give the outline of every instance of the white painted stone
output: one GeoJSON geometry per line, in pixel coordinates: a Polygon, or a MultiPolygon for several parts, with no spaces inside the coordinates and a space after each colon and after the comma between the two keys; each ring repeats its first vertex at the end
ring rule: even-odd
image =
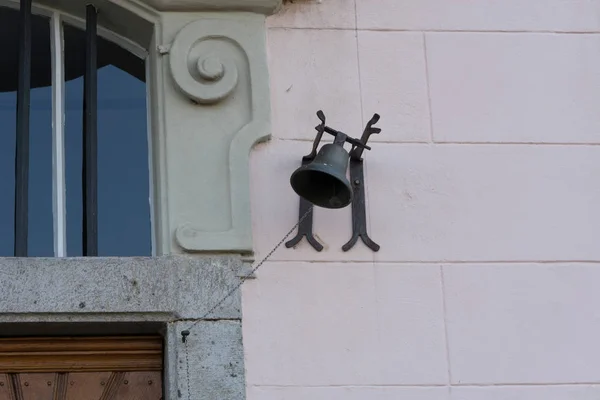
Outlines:
{"type": "Polygon", "coordinates": [[[508,34],[477,34],[433,33],[426,35],[426,41],[431,93],[434,140],[439,141],[468,142],[538,142],[561,143],[600,143],[600,76],[596,67],[600,62],[600,35],[508,34]]]}
{"type": "Polygon", "coordinates": [[[595,400],[599,398],[600,394],[600,386],[596,385],[562,385],[558,386],[517,386],[495,387],[452,387],[450,390],[450,400],[530,400],[534,399],[553,400],[595,400]]]}
{"type": "Polygon", "coordinates": [[[285,3],[278,13],[267,18],[267,26],[272,27],[295,28],[339,28],[354,29],[356,25],[355,5],[353,0],[303,0],[285,3]]]}
{"type": "Polygon", "coordinates": [[[317,388],[297,387],[249,387],[247,394],[248,400],[354,400],[397,400],[401,399],[420,400],[448,400],[448,389],[443,387],[401,388],[403,387],[321,387],[317,388]]]}
{"type": "MultiPolygon", "coordinates": [[[[600,333],[600,311],[597,306],[600,301],[600,269],[597,264],[533,264],[449,265],[443,267],[446,299],[449,348],[452,383],[475,384],[557,383],[600,382],[597,372],[600,367],[600,349],[597,344],[600,333]]],[[[560,398],[541,395],[528,397],[498,397],[498,399],[539,398],[560,398]]],[[[564,399],[589,398],[564,396],[564,399]]],[[[594,399],[599,397],[597,388],[594,399]]]]}
{"type": "Polygon", "coordinates": [[[448,382],[448,368],[446,358],[446,352],[440,267],[436,265],[375,264],[376,312],[378,320],[378,339],[373,348],[378,352],[378,364],[381,371],[381,383],[387,385],[410,384],[443,384],[448,382]]]}
{"type": "Polygon", "coordinates": [[[430,140],[430,119],[423,35],[418,33],[381,32],[360,31],[358,36],[360,71],[363,111],[365,122],[375,113],[381,114],[381,122],[376,125],[384,130],[381,134],[372,136],[370,140],[401,141],[417,141],[424,142],[430,140]]]}
{"type": "Polygon", "coordinates": [[[375,256],[375,261],[399,261],[548,260],[600,260],[600,246],[596,243],[600,233],[600,187],[597,183],[600,166],[600,148],[596,146],[451,145],[387,144],[374,144],[367,160],[367,176],[370,216],[370,236],[381,245],[381,250],[375,256]]]}
{"type": "Polygon", "coordinates": [[[361,136],[362,126],[358,69],[356,32],[341,30],[305,30],[275,29],[268,29],[268,54],[271,80],[272,132],[275,137],[313,140],[316,133],[314,127],[320,123],[315,114],[320,108],[324,111],[328,124],[353,136],[361,136]]]}
{"type": "MultiPolygon", "coordinates": [[[[251,154],[251,188],[252,212],[255,260],[262,259],[299,220],[299,198],[290,186],[290,176],[300,165],[302,156],[311,152],[312,143],[307,141],[274,140],[258,145],[251,154]]],[[[341,248],[351,238],[352,232],[350,207],[334,210],[315,207],[313,213],[313,232],[316,238],[324,247],[323,251],[317,252],[303,239],[295,248],[289,249],[283,245],[272,255],[271,260],[308,260],[351,261],[373,261],[373,252],[360,242],[348,252],[343,252],[341,248]]],[[[296,234],[296,229],[288,239],[292,239],[296,234]]]]}
{"type": "Polygon", "coordinates": [[[374,267],[372,263],[328,263],[270,262],[261,269],[256,280],[249,281],[244,285],[243,300],[245,358],[247,367],[247,381],[249,385],[292,385],[297,386],[427,384],[442,384],[448,381],[443,334],[443,321],[439,267],[378,265],[374,267]]]}
{"type": "Polygon", "coordinates": [[[378,364],[380,355],[375,351],[377,340],[377,324],[373,263],[284,263],[268,262],[257,275],[258,279],[246,282],[243,288],[243,332],[248,385],[321,385],[372,384],[378,380],[379,372],[378,364]]]}
{"type": "Polygon", "coordinates": [[[600,3],[596,0],[504,0],[500,1],[472,0],[449,1],[445,0],[377,0],[356,0],[358,25],[359,29],[406,30],[468,30],[501,31],[598,31],[600,27],[600,3]]]}

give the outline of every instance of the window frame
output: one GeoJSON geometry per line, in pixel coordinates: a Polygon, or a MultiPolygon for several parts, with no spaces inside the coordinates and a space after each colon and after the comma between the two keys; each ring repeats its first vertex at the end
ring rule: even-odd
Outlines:
{"type": "MultiPolygon", "coordinates": [[[[62,258],[69,257],[67,252],[66,191],[65,134],[65,70],[64,47],[64,33],[63,26],[67,24],[85,31],[86,27],[86,19],[74,15],[63,10],[32,2],[30,14],[49,18],[49,29],[51,60],[52,138],[52,196],[54,257],[62,258]]],[[[158,251],[156,241],[157,233],[155,201],[155,148],[154,141],[156,128],[151,111],[156,103],[152,96],[154,83],[152,79],[154,64],[148,48],[154,43],[154,33],[147,49],[135,42],[104,27],[99,21],[97,27],[97,36],[116,44],[144,61],[145,65],[147,141],[148,145],[147,153],[148,159],[149,198],[151,233],[151,256],[156,256],[158,251]]],[[[20,7],[20,0],[0,0],[0,7],[10,8],[18,11],[20,7]]],[[[154,25],[153,33],[156,28],[156,21],[139,16],[154,25]]]]}

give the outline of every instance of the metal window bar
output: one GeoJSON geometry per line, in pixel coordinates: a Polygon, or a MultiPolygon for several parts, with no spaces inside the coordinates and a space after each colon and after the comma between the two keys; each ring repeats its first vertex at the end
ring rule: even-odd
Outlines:
{"type": "Polygon", "coordinates": [[[82,180],[83,202],[83,256],[97,256],[98,252],[97,177],[97,52],[97,9],[92,5],[87,5],[86,10],[86,65],[84,79],[83,129],[83,157],[82,180]]]}
{"type": "Polygon", "coordinates": [[[19,23],[19,67],[17,101],[16,136],[15,175],[14,253],[14,257],[26,257],[28,253],[28,205],[29,195],[28,191],[29,177],[29,132],[31,73],[31,47],[32,43],[31,22],[31,0],[20,0],[19,23]]]}

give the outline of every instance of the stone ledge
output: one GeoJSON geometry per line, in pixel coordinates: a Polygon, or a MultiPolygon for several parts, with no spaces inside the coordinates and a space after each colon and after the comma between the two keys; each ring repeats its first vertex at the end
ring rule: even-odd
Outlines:
{"type": "MultiPolygon", "coordinates": [[[[144,8],[149,8],[153,11],[166,12],[170,11],[179,12],[238,11],[252,12],[258,14],[269,15],[278,11],[282,4],[282,0],[140,0],[136,1],[128,0],[110,0],[95,3],[103,10],[110,10],[125,5],[128,7],[132,5],[140,5],[144,8]]],[[[85,9],[81,6],[81,2],[74,0],[37,0],[34,2],[54,8],[76,10],[85,9]]],[[[81,17],[85,16],[78,11],[74,12],[81,17]]]]}
{"type": "MultiPolygon", "coordinates": [[[[238,257],[204,257],[167,256],[163,257],[133,258],[0,258],[0,285],[2,292],[0,299],[0,319],[4,322],[79,320],[78,315],[85,319],[108,322],[123,313],[133,316],[137,314],[154,315],[170,316],[174,319],[198,319],[239,283],[244,270],[244,263],[238,257]]],[[[209,318],[241,320],[241,302],[239,290],[222,304],[209,318]]]]}
{"type": "Polygon", "coordinates": [[[205,11],[248,11],[268,15],[278,11],[282,4],[282,0],[141,0],[158,11],[186,11],[190,12],[205,11]]]}

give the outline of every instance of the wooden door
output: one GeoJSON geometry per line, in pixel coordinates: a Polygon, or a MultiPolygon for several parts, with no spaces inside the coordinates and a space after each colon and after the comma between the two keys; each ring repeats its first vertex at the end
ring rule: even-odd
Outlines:
{"type": "Polygon", "coordinates": [[[0,400],[162,400],[162,337],[60,337],[58,338],[16,338],[0,339],[0,400]]]}

